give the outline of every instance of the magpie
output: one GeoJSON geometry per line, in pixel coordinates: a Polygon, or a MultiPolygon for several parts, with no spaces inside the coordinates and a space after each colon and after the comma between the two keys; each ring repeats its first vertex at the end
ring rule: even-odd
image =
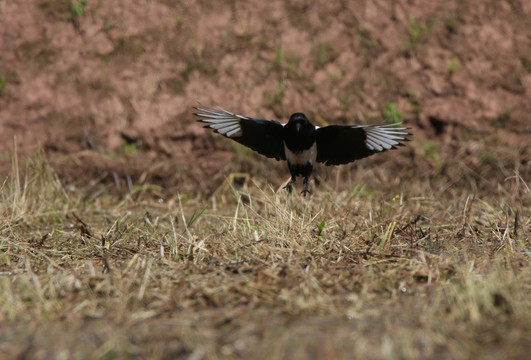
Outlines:
{"type": "Polygon", "coordinates": [[[226,110],[218,106],[212,107],[201,104],[195,108],[198,121],[208,124],[204,126],[261,154],[277,160],[286,160],[292,178],[285,187],[290,193],[298,175],[303,177],[303,189],[301,194],[311,193],[308,182],[314,166],[318,162],[327,165],[337,165],[344,164],[404,145],[401,141],[407,141],[408,128],[399,126],[403,123],[376,125],[364,125],[350,126],[332,125],[323,127],[315,126],[309,121],[305,114],[299,112],[291,115],[286,125],[275,120],[266,120],[239,115],[226,110]]]}

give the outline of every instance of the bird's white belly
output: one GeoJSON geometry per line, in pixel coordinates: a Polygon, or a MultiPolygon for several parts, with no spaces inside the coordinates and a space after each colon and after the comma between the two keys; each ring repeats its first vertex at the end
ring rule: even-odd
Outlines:
{"type": "Polygon", "coordinates": [[[295,153],[290,150],[284,145],[285,152],[286,158],[290,164],[295,165],[305,165],[309,163],[313,166],[316,160],[317,152],[316,145],[315,143],[308,149],[304,150],[300,152],[295,153]]]}

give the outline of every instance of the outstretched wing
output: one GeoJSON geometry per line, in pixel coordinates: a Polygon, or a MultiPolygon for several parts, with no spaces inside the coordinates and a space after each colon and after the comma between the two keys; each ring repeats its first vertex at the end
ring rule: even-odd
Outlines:
{"type": "Polygon", "coordinates": [[[360,159],[364,158],[376,153],[386,151],[403,145],[400,141],[407,141],[406,136],[411,135],[406,132],[407,127],[400,127],[401,123],[396,124],[380,125],[342,126],[336,125],[318,128],[316,133],[317,153],[317,161],[325,163],[327,165],[334,165],[345,164],[360,159]]]}
{"type": "Polygon", "coordinates": [[[199,112],[194,114],[200,118],[198,121],[207,123],[206,128],[210,128],[222,135],[252,149],[265,156],[279,160],[285,160],[285,156],[283,138],[283,124],[277,121],[272,121],[246,117],[232,113],[219,107],[210,107],[201,104],[201,107],[193,107],[199,112]]]}

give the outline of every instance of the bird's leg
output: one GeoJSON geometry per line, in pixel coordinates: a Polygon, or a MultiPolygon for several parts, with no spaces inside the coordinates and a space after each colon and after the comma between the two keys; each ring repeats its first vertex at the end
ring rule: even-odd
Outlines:
{"type": "Polygon", "coordinates": [[[292,184],[296,181],[296,177],[292,175],[291,180],[282,188],[286,189],[289,194],[291,194],[293,188],[292,184]]]}
{"type": "Polygon", "coordinates": [[[306,196],[307,192],[308,194],[312,194],[312,193],[309,189],[309,176],[305,176],[303,180],[303,189],[301,193],[304,196],[306,196]]]}

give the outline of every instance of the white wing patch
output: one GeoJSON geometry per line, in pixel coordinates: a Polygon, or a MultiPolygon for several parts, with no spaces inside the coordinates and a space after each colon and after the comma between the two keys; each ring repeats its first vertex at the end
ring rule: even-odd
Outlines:
{"type": "Polygon", "coordinates": [[[242,120],[251,119],[244,116],[235,114],[224,109],[219,106],[215,108],[202,105],[203,106],[196,109],[200,112],[195,115],[201,117],[200,121],[210,124],[207,126],[213,129],[217,132],[230,138],[242,136],[242,130],[239,122],[242,120]]]}
{"type": "Polygon", "coordinates": [[[364,128],[366,135],[365,143],[368,149],[375,151],[382,151],[389,150],[400,144],[400,141],[403,141],[408,134],[405,130],[408,128],[404,127],[396,127],[402,123],[395,123],[397,124],[379,125],[365,125],[355,126],[355,128],[364,128]]]}

